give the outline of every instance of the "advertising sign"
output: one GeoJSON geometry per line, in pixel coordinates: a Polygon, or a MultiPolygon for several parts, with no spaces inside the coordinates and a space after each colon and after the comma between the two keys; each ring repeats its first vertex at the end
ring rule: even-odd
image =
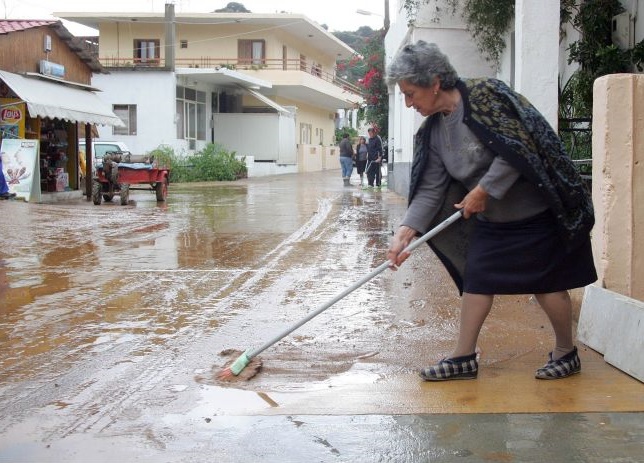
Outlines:
{"type": "Polygon", "coordinates": [[[25,104],[21,102],[22,100],[10,98],[0,98],[0,130],[2,133],[2,138],[25,138],[25,104]]]}
{"type": "Polygon", "coordinates": [[[41,202],[40,179],[40,170],[38,164],[38,140],[33,140],[4,138],[0,146],[0,155],[2,158],[2,166],[5,179],[9,187],[9,191],[30,202],[41,202]]]}

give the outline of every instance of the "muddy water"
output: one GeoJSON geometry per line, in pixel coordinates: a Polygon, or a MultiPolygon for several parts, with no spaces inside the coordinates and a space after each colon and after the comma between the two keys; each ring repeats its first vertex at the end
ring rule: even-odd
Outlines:
{"type": "MultiPolygon", "coordinates": [[[[0,230],[0,432],[6,455],[33,455],[64,438],[89,452],[97,436],[133,436],[142,446],[165,446],[169,440],[190,442],[193,430],[174,427],[208,416],[270,414],[286,403],[298,403],[298,394],[352,387],[369,390],[369,386],[397,375],[411,373],[420,365],[448,353],[455,337],[459,303],[455,288],[434,256],[425,249],[417,251],[401,270],[382,274],[261,354],[264,369],[249,382],[221,383],[214,377],[228,359],[217,354],[226,349],[257,348],[384,262],[388,242],[405,210],[405,199],[393,194],[344,187],[336,172],[309,175],[291,175],[221,184],[171,186],[167,204],[157,204],[152,193],[134,192],[129,205],[76,201],[66,204],[28,204],[16,201],[2,202],[0,230]]],[[[523,355],[533,349],[529,336],[546,320],[536,317],[528,299],[508,299],[506,306],[526,308],[509,316],[502,304],[485,328],[502,333],[492,345],[483,346],[490,364],[523,355]]],[[[328,414],[339,404],[328,403],[328,414]]],[[[398,396],[383,401],[405,401],[398,396]]]]}
{"type": "MultiPolygon", "coordinates": [[[[166,403],[176,393],[200,383],[218,386],[208,373],[224,363],[216,354],[228,347],[244,349],[257,346],[382,262],[390,234],[402,212],[403,200],[392,195],[345,188],[323,176],[286,176],[259,181],[173,187],[166,205],[160,205],[147,193],[135,193],[129,206],[107,203],[97,206],[81,200],[66,204],[27,204],[15,201],[3,202],[0,232],[0,369],[2,432],[30,416],[30,409],[63,416],[63,424],[50,434],[64,436],[77,430],[105,426],[124,411],[137,416],[138,402],[166,403]],[[175,383],[167,379],[175,375],[182,377],[175,383]]],[[[348,368],[356,357],[378,351],[376,347],[361,346],[370,327],[389,323],[390,314],[382,284],[372,283],[350,297],[336,312],[277,345],[264,372],[286,370],[289,384],[297,372],[305,372],[300,381],[323,380],[348,368]],[[319,366],[310,376],[312,362],[319,366]]]]}

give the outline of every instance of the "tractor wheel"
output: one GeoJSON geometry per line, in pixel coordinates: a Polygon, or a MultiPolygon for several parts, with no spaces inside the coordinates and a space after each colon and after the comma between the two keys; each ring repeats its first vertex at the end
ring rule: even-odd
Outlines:
{"type": "Polygon", "coordinates": [[[95,205],[100,205],[101,203],[101,195],[102,185],[101,183],[97,181],[93,181],[92,184],[92,200],[95,205]]]}
{"type": "Polygon", "coordinates": [[[166,179],[165,179],[161,182],[157,182],[155,186],[157,203],[158,202],[165,202],[168,194],[168,183],[166,179]]]}
{"type": "Polygon", "coordinates": [[[122,184],[120,190],[120,197],[121,205],[127,205],[129,200],[129,185],[127,184],[122,184]]]}

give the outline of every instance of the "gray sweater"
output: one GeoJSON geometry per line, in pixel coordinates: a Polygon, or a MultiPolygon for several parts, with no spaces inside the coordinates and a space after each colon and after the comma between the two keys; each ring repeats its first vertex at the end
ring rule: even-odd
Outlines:
{"type": "Polygon", "coordinates": [[[423,233],[427,231],[442,202],[451,178],[460,182],[469,192],[479,184],[489,195],[486,206],[486,210],[478,215],[479,219],[497,222],[505,222],[519,220],[535,215],[547,209],[548,205],[535,186],[530,183],[514,168],[502,158],[495,155],[480,142],[463,122],[463,105],[462,100],[453,114],[443,117],[432,129],[429,150],[430,159],[426,169],[421,176],[419,186],[401,223],[423,233]]]}

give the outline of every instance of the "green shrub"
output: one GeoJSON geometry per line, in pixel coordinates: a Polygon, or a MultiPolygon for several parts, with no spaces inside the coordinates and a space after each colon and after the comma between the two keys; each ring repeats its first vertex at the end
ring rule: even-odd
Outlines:
{"type": "Polygon", "coordinates": [[[196,153],[188,158],[190,164],[194,166],[192,170],[194,175],[194,181],[210,181],[214,180],[221,181],[229,181],[247,177],[247,170],[244,161],[240,160],[235,157],[235,152],[227,152],[221,145],[209,143],[203,150],[196,153]]]}
{"type": "Polygon", "coordinates": [[[358,133],[356,129],[347,126],[342,128],[338,129],[335,130],[335,141],[338,145],[342,139],[344,134],[348,132],[350,140],[352,140],[358,136],[358,133]]]}
{"type": "Polygon", "coordinates": [[[153,155],[159,166],[170,168],[170,181],[174,183],[212,181],[229,181],[247,177],[247,170],[244,159],[240,160],[235,157],[235,153],[225,150],[221,145],[209,143],[204,149],[186,157],[177,156],[171,147],[162,145],[147,154],[153,155]]]}

